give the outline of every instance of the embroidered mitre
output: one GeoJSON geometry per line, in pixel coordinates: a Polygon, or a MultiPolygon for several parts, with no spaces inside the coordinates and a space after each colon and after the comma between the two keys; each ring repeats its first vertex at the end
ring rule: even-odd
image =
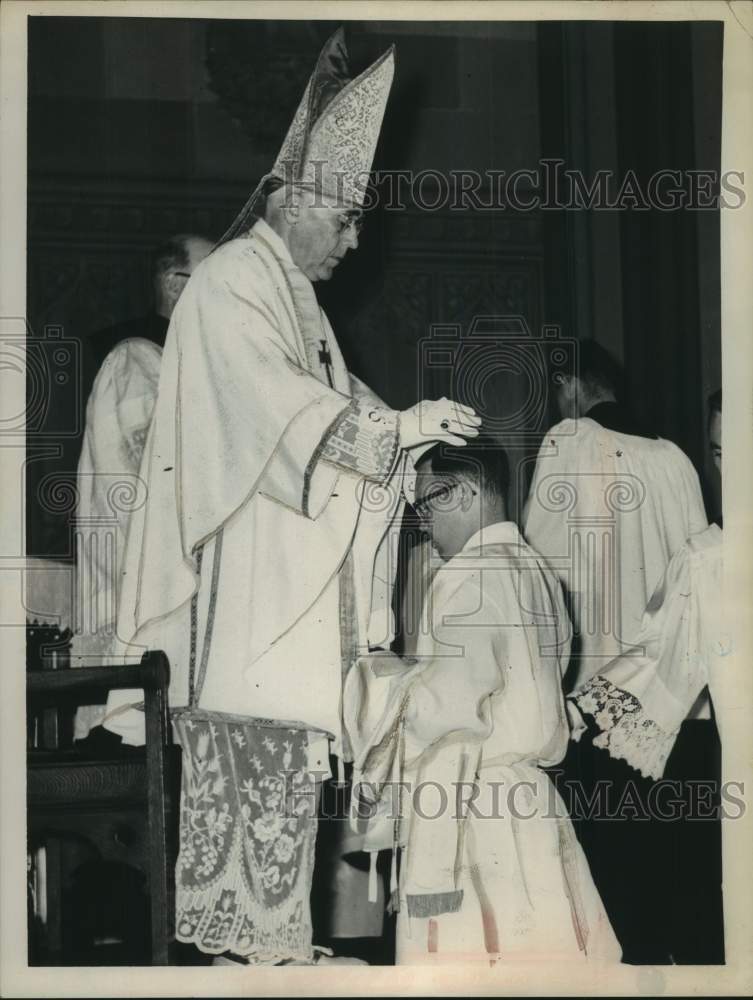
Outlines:
{"type": "Polygon", "coordinates": [[[245,231],[251,224],[255,204],[269,182],[295,183],[333,197],[343,206],[361,208],[364,201],[374,154],[394,73],[394,45],[354,80],[349,77],[348,58],[343,29],[339,28],[323,47],[272,170],[265,175],[233,224],[219,242],[224,243],[245,231]]]}

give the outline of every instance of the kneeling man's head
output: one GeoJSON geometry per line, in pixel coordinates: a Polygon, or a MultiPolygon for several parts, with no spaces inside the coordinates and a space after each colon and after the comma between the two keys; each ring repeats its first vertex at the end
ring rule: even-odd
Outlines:
{"type": "Polygon", "coordinates": [[[442,558],[449,559],[460,552],[470,538],[486,526],[506,519],[506,498],[509,481],[509,471],[506,453],[492,438],[482,434],[471,444],[458,447],[438,445],[426,453],[417,464],[417,480],[414,507],[442,558]]]}

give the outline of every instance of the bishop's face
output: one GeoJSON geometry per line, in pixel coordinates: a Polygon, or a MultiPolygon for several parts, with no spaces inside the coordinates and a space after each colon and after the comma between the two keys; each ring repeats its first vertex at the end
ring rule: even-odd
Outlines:
{"type": "Polygon", "coordinates": [[[288,247],[294,262],[311,281],[328,280],[336,267],[348,251],[358,247],[358,231],[362,214],[359,209],[340,207],[333,203],[323,203],[321,198],[308,198],[301,204],[296,218],[288,233],[288,247]]]}

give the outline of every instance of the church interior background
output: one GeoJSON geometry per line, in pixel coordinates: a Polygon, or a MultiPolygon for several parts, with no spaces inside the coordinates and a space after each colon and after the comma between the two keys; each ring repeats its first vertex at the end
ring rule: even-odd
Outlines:
{"type": "MultiPolygon", "coordinates": [[[[624,362],[630,401],[640,417],[683,448],[708,482],[703,400],[721,381],[718,211],[480,210],[442,206],[428,210],[437,173],[536,170],[543,159],[559,160],[591,177],[599,170],[635,170],[640,181],[659,168],[719,170],[722,30],[718,23],[521,22],[362,22],[347,23],[353,65],[364,66],[394,40],[397,47],[397,72],[374,165],[375,171],[425,171],[419,207],[405,185],[404,210],[369,212],[358,253],[350,255],[331,282],[317,289],[351,368],[396,409],[447,390],[447,365],[422,370],[423,344],[437,324],[468,329],[476,317],[521,316],[535,339],[545,327],[558,327],[564,337],[596,338],[624,362]]],[[[106,326],[144,314],[150,305],[149,253],[175,231],[220,236],[274,157],[316,54],[336,24],[325,22],[33,17],[29,19],[28,132],[28,321],[33,339],[79,341],[106,326]]],[[[69,378],[46,393],[27,455],[27,547],[30,555],[66,562],[72,558],[73,491],[64,489],[75,473],[86,401],[69,378]]],[[[503,361],[476,381],[480,412],[502,420],[528,389],[503,361]]],[[[521,462],[518,490],[522,494],[529,462],[521,462]]],[[[530,442],[515,457],[531,457],[530,442]]]]}

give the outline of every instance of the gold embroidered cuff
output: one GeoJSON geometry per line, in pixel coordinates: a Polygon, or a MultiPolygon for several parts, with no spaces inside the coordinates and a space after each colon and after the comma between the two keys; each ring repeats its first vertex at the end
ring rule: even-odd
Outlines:
{"type": "Polygon", "coordinates": [[[393,470],[399,447],[398,412],[366,402],[353,400],[332,426],[322,443],[321,459],[368,477],[380,480],[387,479],[393,470]]]}

